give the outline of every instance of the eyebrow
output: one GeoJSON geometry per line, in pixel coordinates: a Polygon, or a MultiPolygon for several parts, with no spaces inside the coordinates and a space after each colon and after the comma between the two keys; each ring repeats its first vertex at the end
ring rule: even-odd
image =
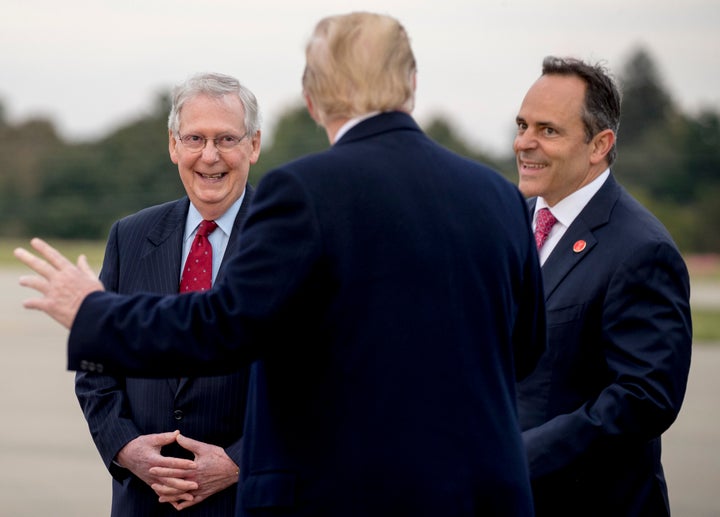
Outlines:
{"type": "MultiPolygon", "coordinates": [[[[535,126],[544,127],[548,126],[557,127],[559,126],[555,123],[551,121],[538,121],[531,125],[535,126]]],[[[517,116],[515,120],[517,124],[518,123],[525,123],[529,125],[530,125],[525,118],[521,116],[517,116]]]]}

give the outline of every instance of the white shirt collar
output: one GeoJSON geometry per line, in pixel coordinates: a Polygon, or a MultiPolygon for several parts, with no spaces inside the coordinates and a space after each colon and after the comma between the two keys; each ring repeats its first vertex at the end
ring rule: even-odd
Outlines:
{"type": "MultiPolygon", "coordinates": [[[[231,234],[234,222],[245,195],[245,190],[243,193],[228,209],[222,216],[215,220],[218,227],[227,237],[231,234]]],[[[185,226],[184,241],[187,241],[196,230],[203,218],[195,206],[191,202],[189,208],[185,226]]]]}
{"type": "Polygon", "coordinates": [[[352,118],[342,125],[336,134],[334,140],[333,144],[339,141],[342,136],[346,133],[353,127],[365,120],[374,116],[378,115],[381,111],[374,111],[369,113],[359,116],[352,118]]]}
{"type": "MultiPolygon", "coordinates": [[[[574,220],[584,208],[593,196],[597,193],[609,176],[611,170],[608,168],[595,179],[591,182],[563,199],[550,209],[559,223],[565,228],[569,227],[574,220]]],[[[538,210],[545,207],[550,208],[542,197],[538,197],[535,208],[535,214],[533,220],[533,224],[538,210]]]]}
{"type": "MultiPolygon", "coordinates": [[[[594,180],[580,189],[563,199],[550,209],[557,220],[557,223],[552,228],[544,244],[539,251],[538,256],[542,266],[561,239],[568,228],[607,179],[610,173],[609,169],[607,169],[594,180]]],[[[535,213],[533,216],[533,229],[535,229],[537,215],[537,211],[545,207],[550,208],[542,197],[538,197],[536,202],[535,213]]]]}

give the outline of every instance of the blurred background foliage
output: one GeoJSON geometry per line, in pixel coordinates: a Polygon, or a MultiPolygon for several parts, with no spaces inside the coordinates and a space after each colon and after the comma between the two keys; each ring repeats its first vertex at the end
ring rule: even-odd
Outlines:
{"type": "MultiPolygon", "coordinates": [[[[0,237],[21,238],[37,235],[48,238],[104,240],[113,221],[147,206],[183,196],[176,166],[169,160],[167,134],[168,93],[158,96],[152,112],[95,141],[69,142],[59,136],[52,121],[38,118],[10,125],[0,102],[0,237]]],[[[618,159],[613,169],[618,180],[664,222],[682,250],[687,253],[720,253],[720,116],[716,108],[708,108],[692,114],[682,112],[665,88],[650,54],[642,47],[633,52],[617,77],[623,91],[623,109],[618,145],[618,159]]],[[[303,106],[289,107],[277,122],[272,135],[264,134],[264,144],[259,162],[251,169],[250,182],[255,186],[267,170],[301,155],[328,148],[326,134],[309,118],[303,106]]],[[[510,143],[507,153],[496,155],[474,148],[462,139],[447,118],[439,114],[422,127],[431,138],[458,153],[488,164],[515,183],[517,176],[510,143]]]]}

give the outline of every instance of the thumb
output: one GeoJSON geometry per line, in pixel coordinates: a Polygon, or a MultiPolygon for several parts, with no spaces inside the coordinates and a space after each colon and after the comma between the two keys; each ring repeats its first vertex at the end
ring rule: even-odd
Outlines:
{"type": "Polygon", "coordinates": [[[177,436],[179,436],[179,431],[177,430],[171,432],[157,433],[154,435],[154,439],[155,445],[167,445],[172,443],[176,441],[177,436]]]}
{"type": "Polygon", "coordinates": [[[83,254],[78,257],[77,264],[78,268],[83,272],[89,276],[96,278],[97,276],[88,263],[86,255],[83,254]]]}
{"type": "Polygon", "coordinates": [[[200,452],[200,448],[202,447],[203,443],[180,434],[178,434],[176,440],[179,445],[184,448],[194,453],[200,452]]]}

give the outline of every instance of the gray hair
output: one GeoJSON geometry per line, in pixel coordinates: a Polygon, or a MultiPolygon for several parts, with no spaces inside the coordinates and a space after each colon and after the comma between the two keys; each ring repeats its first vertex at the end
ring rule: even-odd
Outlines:
{"type": "Polygon", "coordinates": [[[243,106],[245,115],[244,124],[248,135],[254,135],[260,130],[261,116],[255,95],[235,78],[227,75],[216,73],[201,73],[192,76],[174,88],[172,94],[172,103],[168,119],[168,128],[175,135],[179,135],[180,113],[185,102],[199,95],[205,95],[216,98],[221,98],[227,95],[237,95],[243,106]]]}

